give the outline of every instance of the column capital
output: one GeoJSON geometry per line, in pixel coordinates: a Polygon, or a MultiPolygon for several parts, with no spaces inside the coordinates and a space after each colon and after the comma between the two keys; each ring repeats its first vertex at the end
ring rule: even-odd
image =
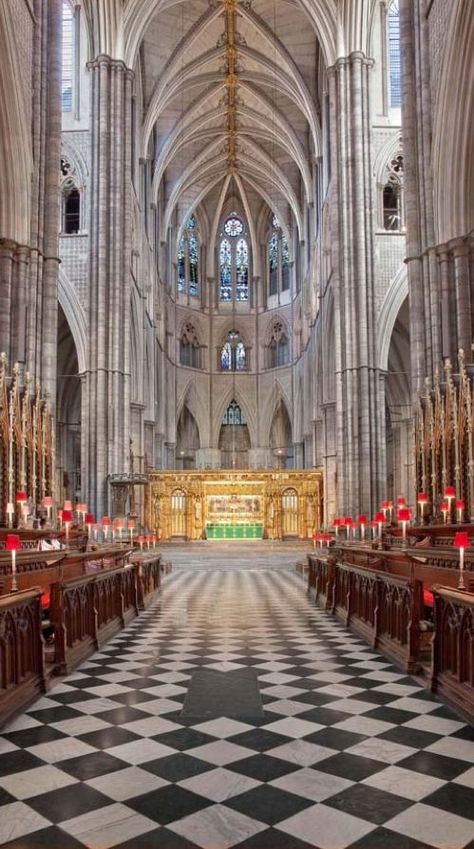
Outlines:
{"type": "Polygon", "coordinates": [[[127,67],[124,61],[120,59],[114,59],[107,54],[98,54],[94,59],[87,62],[87,66],[88,70],[95,70],[104,67],[125,73],[129,79],[134,79],[135,74],[133,70],[127,67]]]}

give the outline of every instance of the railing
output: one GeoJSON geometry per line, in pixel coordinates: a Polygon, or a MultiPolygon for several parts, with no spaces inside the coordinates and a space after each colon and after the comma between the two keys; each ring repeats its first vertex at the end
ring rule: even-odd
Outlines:
{"type": "Polygon", "coordinates": [[[151,555],[136,555],[129,559],[134,567],[136,575],[137,596],[138,606],[141,609],[146,608],[152,601],[156,593],[161,588],[161,557],[158,553],[151,555]]]}
{"type": "Polygon", "coordinates": [[[438,694],[462,714],[469,722],[474,723],[474,594],[454,590],[439,586],[433,588],[435,600],[435,633],[433,643],[432,691],[438,694]]]}
{"type": "Polygon", "coordinates": [[[94,575],[53,584],[51,588],[51,606],[50,615],[54,628],[55,650],[55,669],[59,674],[63,674],[76,666],[103,643],[121,629],[138,612],[137,593],[134,570],[132,565],[94,575]]]}
{"type": "Polygon", "coordinates": [[[0,726],[4,723],[16,712],[23,708],[45,689],[43,647],[41,632],[40,590],[31,590],[0,598],[0,726]]]}
{"type": "Polygon", "coordinates": [[[348,627],[411,673],[417,668],[420,633],[419,624],[423,607],[423,587],[422,582],[347,564],[336,563],[333,558],[323,559],[309,554],[308,590],[317,600],[321,599],[325,608],[338,617],[348,627]]]}

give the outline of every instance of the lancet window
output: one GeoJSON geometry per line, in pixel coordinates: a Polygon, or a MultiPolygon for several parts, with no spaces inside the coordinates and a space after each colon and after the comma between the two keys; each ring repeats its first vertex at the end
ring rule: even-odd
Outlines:
{"type": "Polygon", "coordinates": [[[389,84],[390,106],[397,107],[401,107],[401,66],[400,43],[400,29],[399,0],[392,0],[388,11],[387,22],[388,34],[387,32],[388,44],[389,66],[389,84]]]}
{"type": "Polygon", "coordinates": [[[280,319],[275,319],[272,323],[270,331],[270,338],[267,347],[267,367],[272,368],[288,365],[290,357],[290,351],[289,338],[284,325],[280,319]]]}
{"type": "Polygon", "coordinates": [[[288,290],[290,286],[290,258],[288,242],[282,231],[280,223],[277,217],[273,215],[271,221],[271,233],[267,245],[268,273],[268,290],[270,296],[275,295],[281,292],[288,290]]]}
{"type": "Polygon", "coordinates": [[[224,223],[219,249],[219,266],[220,288],[219,297],[221,302],[246,302],[249,298],[249,249],[244,222],[233,212],[224,223]]]}
{"type": "Polygon", "coordinates": [[[178,292],[190,295],[194,297],[199,297],[199,263],[200,243],[197,222],[194,214],[187,221],[183,234],[180,239],[178,247],[177,260],[177,278],[178,292]]]}
{"type": "Polygon", "coordinates": [[[399,154],[387,165],[386,180],[382,192],[382,203],[383,229],[390,231],[401,231],[404,227],[404,207],[403,184],[403,157],[399,154]]]}
{"type": "Polygon", "coordinates": [[[187,321],[183,328],[180,339],[180,361],[181,365],[197,368],[201,368],[201,348],[196,330],[192,322],[187,321]]]}
{"type": "Polygon", "coordinates": [[[235,330],[231,330],[228,335],[226,340],[220,351],[220,366],[222,371],[245,371],[248,367],[248,357],[246,348],[240,336],[239,332],[235,330]]]}
{"type": "Polygon", "coordinates": [[[73,87],[74,53],[74,12],[69,2],[63,2],[62,9],[62,85],[61,89],[62,103],[62,110],[66,112],[72,111],[73,101],[72,95],[73,87]]]}

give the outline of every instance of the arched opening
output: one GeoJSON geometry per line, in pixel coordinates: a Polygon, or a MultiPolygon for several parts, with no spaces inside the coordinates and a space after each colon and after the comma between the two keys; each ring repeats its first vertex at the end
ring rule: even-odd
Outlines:
{"type": "Polygon", "coordinates": [[[171,493],[171,537],[186,538],[186,522],[187,500],[186,494],[183,490],[177,489],[171,493]]]}
{"type": "Polygon", "coordinates": [[[74,234],[79,232],[80,228],[80,194],[77,188],[71,187],[63,192],[63,209],[62,232],[66,234],[74,234]]]}
{"type": "Polygon", "coordinates": [[[296,490],[292,488],[287,488],[282,495],[282,532],[283,538],[298,537],[298,495],[296,490]]]}
{"type": "Polygon", "coordinates": [[[79,373],[77,351],[70,328],[62,308],[58,304],[57,378],[56,468],[58,492],[58,502],[62,503],[63,499],[80,500],[81,492],[81,381],[79,373]]]}
{"type": "Polygon", "coordinates": [[[194,417],[186,405],[184,405],[178,421],[176,443],[176,468],[181,469],[191,469],[195,468],[196,451],[200,449],[200,439],[198,426],[194,417]]]}
{"type": "Polygon", "coordinates": [[[412,441],[411,390],[410,385],[410,348],[409,301],[406,297],[400,309],[392,331],[389,350],[386,383],[386,458],[387,480],[387,497],[394,499],[399,495],[410,492],[413,474],[412,441]]]}
{"type": "Polygon", "coordinates": [[[292,436],[292,429],[290,419],[284,402],[280,400],[275,410],[272,421],[270,432],[270,445],[272,453],[274,467],[279,468],[293,468],[294,464],[294,454],[292,436]]]}
{"type": "Polygon", "coordinates": [[[248,468],[248,453],[251,446],[250,437],[245,415],[235,400],[232,400],[225,413],[222,421],[219,438],[219,448],[221,452],[221,467],[230,469],[235,468],[248,468]]]}

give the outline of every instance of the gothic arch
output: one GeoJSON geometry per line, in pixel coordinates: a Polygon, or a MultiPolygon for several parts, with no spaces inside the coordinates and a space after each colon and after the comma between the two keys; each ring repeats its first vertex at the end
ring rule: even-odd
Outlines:
{"type": "Polygon", "coordinates": [[[220,431],[224,415],[231,401],[235,400],[245,415],[249,431],[250,441],[250,447],[257,445],[257,423],[254,409],[253,408],[235,382],[231,380],[229,385],[222,394],[220,402],[217,406],[211,424],[211,435],[212,443],[217,445],[219,440],[220,431]]]}
{"type": "Polygon", "coordinates": [[[201,446],[205,439],[207,429],[205,423],[208,417],[208,410],[198,391],[194,380],[190,379],[186,384],[184,389],[177,400],[176,411],[176,426],[179,421],[184,409],[187,408],[195,420],[200,439],[201,446]]]}
{"type": "Polygon", "coordinates": [[[69,280],[62,266],[60,265],[58,279],[58,299],[67,321],[73,338],[77,353],[79,373],[82,374],[86,372],[87,367],[88,335],[88,331],[85,311],[77,296],[76,290],[69,280]]]}
{"type": "Polygon", "coordinates": [[[21,244],[26,244],[29,240],[30,218],[30,193],[32,168],[31,129],[28,123],[29,109],[25,106],[23,94],[24,87],[20,65],[20,58],[23,54],[17,44],[11,4],[0,3],[0,54],[2,58],[0,65],[0,161],[2,165],[0,169],[0,232],[4,238],[9,238],[21,244]]]}
{"type": "Polygon", "coordinates": [[[379,315],[377,322],[377,337],[376,344],[377,360],[378,366],[381,370],[386,371],[388,366],[388,359],[393,330],[397,317],[404,302],[408,295],[408,283],[407,268],[404,264],[399,269],[393,278],[386,292],[379,315]]]}
{"type": "Polygon", "coordinates": [[[474,197],[472,189],[474,182],[474,151],[472,141],[474,134],[474,64],[472,60],[472,46],[474,42],[474,17],[471,4],[458,0],[451,13],[451,24],[448,35],[448,45],[444,52],[433,132],[433,164],[432,171],[435,176],[433,189],[434,197],[435,224],[438,243],[444,243],[455,237],[467,234],[474,228],[474,197]]]}

